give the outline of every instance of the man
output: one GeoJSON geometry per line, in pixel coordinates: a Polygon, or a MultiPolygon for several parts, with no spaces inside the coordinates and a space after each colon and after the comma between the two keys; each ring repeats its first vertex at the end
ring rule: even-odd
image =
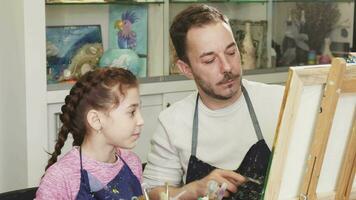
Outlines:
{"type": "Polygon", "coordinates": [[[184,10],[175,17],[170,29],[170,35],[178,57],[177,65],[182,73],[190,79],[194,79],[197,86],[198,92],[174,104],[160,114],[158,128],[152,139],[151,151],[148,156],[148,162],[144,172],[144,181],[152,188],[149,194],[152,199],[159,199],[160,193],[165,191],[164,184],[170,184],[169,195],[173,197],[181,193],[184,195],[179,199],[197,199],[208,194],[208,182],[213,180],[220,184],[227,184],[225,195],[233,199],[258,199],[263,187],[263,182],[267,168],[284,87],[274,86],[242,80],[240,54],[235,41],[227,18],[216,9],[205,5],[194,5],[184,10]],[[257,179],[253,184],[250,178],[257,179]]]}

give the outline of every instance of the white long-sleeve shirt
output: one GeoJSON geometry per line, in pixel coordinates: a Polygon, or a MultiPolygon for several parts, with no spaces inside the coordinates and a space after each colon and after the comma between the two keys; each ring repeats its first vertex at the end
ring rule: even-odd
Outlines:
{"type": "MultiPolygon", "coordinates": [[[[237,169],[251,146],[258,141],[244,96],[243,95],[233,104],[220,110],[212,110],[207,107],[199,100],[198,104],[199,118],[198,127],[197,158],[203,161],[219,168],[233,170],[237,169]]],[[[161,112],[157,129],[151,141],[151,150],[148,155],[148,161],[143,174],[145,183],[152,187],[164,185],[167,181],[170,185],[179,186],[185,182],[188,164],[191,153],[192,131],[193,118],[196,99],[197,94],[195,93],[178,102],[161,112]]],[[[283,95],[284,87],[276,85],[270,85],[243,80],[243,83],[249,95],[255,111],[265,140],[271,150],[273,143],[276,126],[283,95]]]]}

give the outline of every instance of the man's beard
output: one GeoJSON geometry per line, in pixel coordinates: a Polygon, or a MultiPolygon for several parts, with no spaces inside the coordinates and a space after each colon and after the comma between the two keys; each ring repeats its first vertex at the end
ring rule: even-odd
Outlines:
{"type": "MultiPolygon", "coordinates": [[[[238,92],[238,87],[236,91],[233,91],[232,86],[230,89],[230,93],[227,95],[222,95],[218,94],[214,91],[212,86],[208,83],[199,77],[201,76],[195,76],[195,80],[197,84],[206,94],[207,95],[213,98],[220,100],[227,100],[231,98],[238,92]]],[[[224,75],[223,79],[216,84],[218,86],[226,83],[231,80],[240,81],[240,75],[238,74],[235,75],[230,72],[225,72],[224,75]]],[[[233,83],[236,84],[238,83],[233,83]]]]}

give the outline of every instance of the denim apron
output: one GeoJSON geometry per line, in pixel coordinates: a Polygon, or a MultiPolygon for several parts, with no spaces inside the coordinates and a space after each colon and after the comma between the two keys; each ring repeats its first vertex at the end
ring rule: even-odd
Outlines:
{"type": "MultiPolygon", "coordinates": [[[[261,130],[252,104],[247,91],[243,85],[241,85],[242,89],[243,95],[245,99],[258,141],[250,147],[239,167],[234,171],[244,176],[259,180],[260,183],[264,183],[265,178],[270,158],[271,152],[264,139],[261,130]]],[[[194,114],[193,122],[192,135],[191,154],[188,165],[186,180],[186,184],[196,180],[202,179],[215,169],[217,168],[201,160],[196,157],[197,148],[198,128],[198,105],[199,93],[197,96],[194,114]]],[[[238,187],[238,191],[234,194],[230,194],[230,197],[224,199],[235,200],[257,200],[261,198],[264,184],[260,184],[248,181],[238,187]]],[[[239,141],[230,141],[235,142],[237,146],[239,141]]]]}
{"type": "Polygon", "coordinates": [[[96,178],[91,175],[82,167],[82,153],[80,148],[80,155],[81,175],[80,188],[78,194],[76,198],[78,200],[102,200],[106,199],[111,200],[133,200],[144,199],[142,193],[141,185],[139,181],[123,159],[119,155],[118,158],[122,159],[123,165],[122,169],[119,172],[106,186],[102,187],[96,178]]]}

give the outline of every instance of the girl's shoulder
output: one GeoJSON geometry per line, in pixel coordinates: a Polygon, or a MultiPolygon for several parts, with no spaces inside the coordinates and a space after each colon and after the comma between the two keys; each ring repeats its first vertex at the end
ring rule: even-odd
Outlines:
{"type": "Polygon", "coordinates": [[[58,198],[67,199],[71,199],[75,195],[78,190],[80,181],[80,169],[79,152],[76,148],[72,148],[69,152],[64,155],[55,163],[47,169],[44,176],[41,180],[39,187],[36,193],[36,199],[54,199],[54,197],[58,198]]]}
{"type": "Polygon", "coordinates": [[[79,172],[78,169],[80,169],[80,163],[79,152],[77,147],[73,147],[71,150],[58,159],[58,161],[48,168],[47,172],[59,173],[59,174],[63,173],[68,174],[70,174],[70,172],[79,172]]]}

